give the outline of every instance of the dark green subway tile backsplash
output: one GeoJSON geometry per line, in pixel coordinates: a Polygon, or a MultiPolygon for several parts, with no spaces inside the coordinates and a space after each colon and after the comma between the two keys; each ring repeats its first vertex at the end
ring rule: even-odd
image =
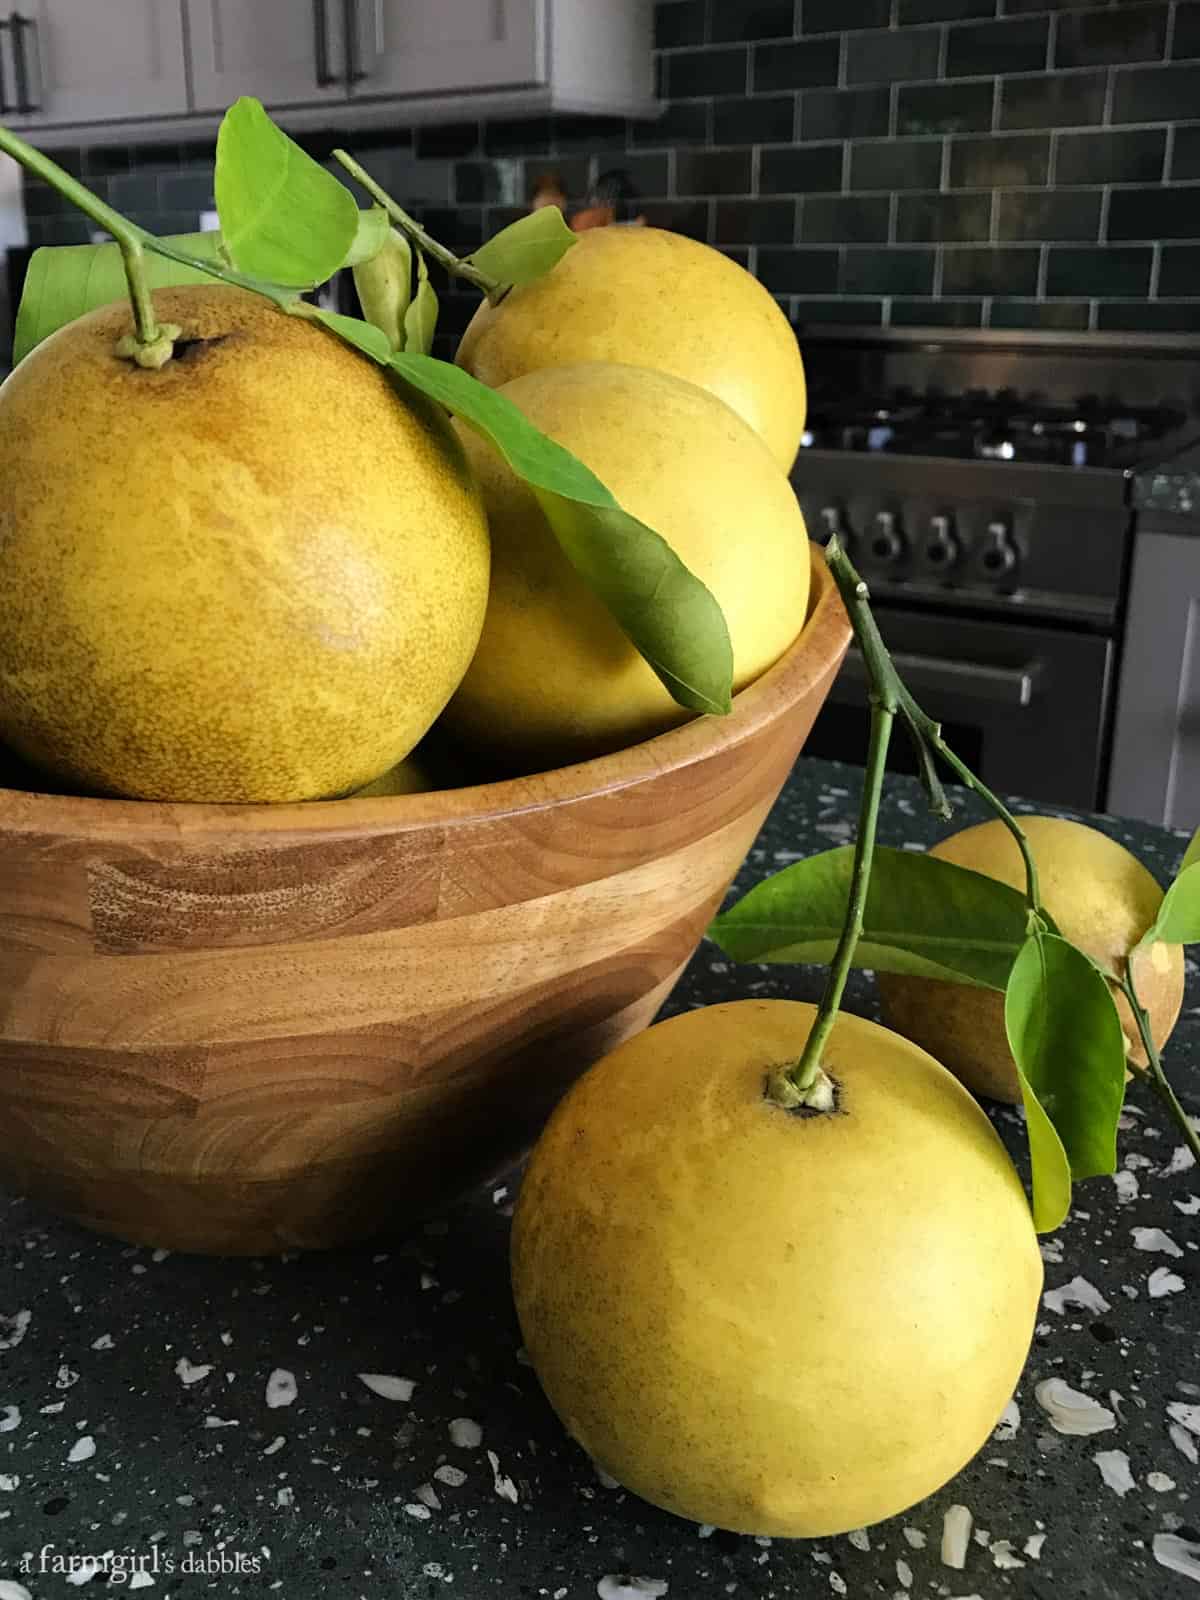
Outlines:
{"type": "Polygon", "coordinates": [[[1164,57],[1167,32],[1168,8],[1166,4],[1138,4],[1112,9],[1101,9],[1066,13],[1059,19],[1054,64],[1065,68],[1161,61],[1164,57]]]}
{"type": "Polygon", "coordinates": [[[1171,55],[1173,59],[1186,59],[1200,57],[1200,0],[1180,0],[1176,7],[1173,40],[1171,55]]]}
{"type": "MultiPolygon", "coordinates": [[[[660,116],[638,119],[564,114],[348,132],[332,123],[297,138],[321,162],[348,141],[375,176],[450,246],[462,251],[521,215],[539,179],[553,174],[574,208],[584,202],[600,174],[623,172],[633,194],[627,214],[707,242],[758,275],[799,329],[823,323],[1163,332],[1200,331],[1200,0],[714,0],[664,0],[655,7],[656,75],[664,103],[660,116]]],[[[55,154],[101,195],[156,232],[191,231],[212,202],[212,142],[68,148],[55,154]]],[[[31,244],[85,243],[91,226],[42,183],[24,180],[28,232],[31,244]]],[[[448,355],[475,302],[471,293],[447,292],[437,352],[448,355]]]]}
{"type": "Polygon", "coordinates": [[[850,84],[932,79],[937,76],[941,36],[940,29],[933,27],[846,35],[846,82],[850,84]]]}
{"type": "Polygon", "coordinates": [[[897,139],[889,141],[871,141],[851,145],[850,186],[851,190],[887,190],[894,191],[938,188],[942,163],[942,145],[940,139],[897,139]]]}
{"type": "Polygon", "coordinates": [[[1098,183],[1158,183],[1163,176],[1167,132],[1160,128],[1061,135],[1058,143],[1055,179],[1058,185],[1098,183]]]}
{"type": "Polygon", "coordinates": [[[946,295],[1031,295],[1037,292],[1040,250],[1020,247],[1003,248],[965,247],[945,249],[943,260],[942,292],[946,295]]]}
{"type": "Polygon", "coordinates": [[[1181,121],[1200,117],[1200,64],[1183,64],[1155,67],[1117,69],[1114,76],[1112,121],[1116,123],[1181,121]]]}
{"type": "Polygon", "coordinates": [[[665,69],[663,91],[665,97],[673,99],[743,92],[747,86],[748,57],[745,45],[733,47],[691,50],[670,54],[663,58],[665,69]]]}
{"type": "Polygon", "coordinates": [[[1060,246],[1049,250],[1045,293],[1049,296],[1086,296],[1099,298],[1114,296],[1143,298],[1148,295],[1153,253],[1149,248],[1116,248],[1060,246]]]}
{"type": "Polygon", "coordinates": [[[832,192],[842,190],[843,148],[841,144],[817,144],[793,148],[779,148],[765,149],[761,152],[759,182],[763,193],[832,192]]]}
{"type": "Polygon", "coordinates": [[[1131,301],[1099,306],[1097,325],[1100,329],[1149,333],[1200,332],[1200,301],[1182,302],[1154,301],[1131,301]]]}
{"type": "Polygon", "coordinates": [[[1037,186],[1047,183],[1050,155],[1050,139],[1048,135],[1013,135],[982,138],[955,139],[951,144],[949,181],[952,188],[967,187],[1003,188],[1022,185],[1037,186]]]}
{"type": "Polygon", "coordinates": [[[796,236],[796,203],[792,200],[740,199],[717,202],[715,209],[714,242],[721,245],[756,244],[792,244],[796,236]]]}
{"type": "Polygon", "coordinates": [[[713,104],[713,140],[714,144],[792,143],[795,135],[796,98],[793,94],[768,96],[761,95],[715,100],[713,104]]]}
{"type": "Polygon", "coordinates": [[[838,251],[831,250],[759,248],[758,255],[758,275],[767,288],[777,294],[829,293],[838,289],[838,251]]]}
{"type": "Polygon", "coordinates": [[[854,294],[927,295],[932,293],[935,270],[935,253],[928,249],[901,249],[885,250],[848,247],[844,254],[841,287],[844,292],[854,294]]]}
{"type": "Polygon", "coordinates": [[[799,238],[805,243],[886,243],[889,237],[891,202],[888,196],[808,195],[801,200],[799,238]]]}
{"type": "Polygon", "coordinates": [[[996,0],[898,0],[898,22],[900,26],[926,22],[952,21],[995,17],[997,8],[996,0]]]}
{"type": "Polygon", "coordinates": [[[793,300],[793,324],[802,336],[804,328],[819,326],[831,323],[849,326],[879,326],[883,319],[883,303],[879,300],[845,297],[832,300],[798,297],[793,300]]]}
{"type": "Polygon", "coordinates": [[[890,92],[888,88],[871,87],[841,90],[814,89],[800,96],[799,133],[803,140],[881,136],[889,133],[890,92]]]}
{"type": "Polygon", "coordinates": [[[1200,123],[1187,127],[1176,127],[1170,166],[1169,177],[1175,181],[1200,178],[1200,123]]]}
{"type": "Polygon", "coordinates": [[[1098,238],[1102,207],[1102,190],[1039,191],[1026,190],[998,193],[996,237],[1005,242],[1050,241],[1094,241],[1098,238]]]}
{"type": "Polygon", "coordinates": [[[1200,298],[1200,245],[1167,245],[1162,249],[1158,288],[1159,295],[1164,298],[1181,297],[1200,298]]]}
{"type": "Polygon", "coordinates": [[[902,194],[897,199],[896,239],[904,243],[969,241],[988,237],[992,200],[991,192],[972,193],[902,194]]]}
{"type": "Polygon", "coordinates": [[[742,4],[718,6],[713,9],[710,37],[715,41],[751,41],[778,38],[792,39],[794,28],[794,5],[790,0],[748,0],[743,0],[742,4]]]}
{"type": "Polygon", "coordinates": [[[900,86],[897,95],[897,134],[958,133],[991,128],[995,93],[994,79],[982,79],[972,82],[900,86]]]}
{"type": "Polygon", "coordinates": [[[893,299],[891,306],[891,323],[896,326],[980,327],[983,307],[981,300],[931,299],[893,299]]]}
{"type": "Polygon", "coordinates": [[[946,55],[946,75],[951,77],[1036,71],[1046,67],[1049,32],[1049,17],[1040,16],[961,25],[948,29],[946,55]]]}
{"type": "Polygon", "coordinates": [[[1111,196],[1108,223],[1108,237],[1113,240],[1154,240],[1200,238],[1200,185],[1183,188],[1150,187],[1114,190],[1111,196]]]}
{"type": "Polygon", "coordinates": [[[1080,331],[1089,328],[1089,302],[1045,301],[994,298],[991,303],[989,321],[991,327],[1006,329],[1034,329],[1080,331]]]}
{"type": "Polygon", "coordinates": [[[889,27],[891,14],[891,0],[801,0],[801,27],[804,34],[840,32],[844,30],[856,30],[889,27]]]}
{"type": "Polygon", "coordinates": [[[820,38],[785,44],[765,44],[755,48],[753,66],[753,91],[766,92],[838,84],[841,40],[837,38],[820,38]]]}
{"type": "Polygon", "coordinates": [[[748,150],[689,150],[676,153],[676,189],[680,195],[722,194],[746,194],[750,191],[751,155],[748,150]]]}
{"type": "Polygon", "coordinates": [[[1099,124],[1103,120],[1106,94],[1106,74],[1101,71],[1073,73],[1057,72],[1033,76],[1008,78],[1002,84],[999,126],[1004,129],[1041,129],[1099,124]]]}
{"type": "Polygon", "coordinates": [[[698,45],[705,42],[707,5],[706,0],[669,0],[655,7],[654,40],[656,47],[661,49],[689,45],[698,45]]]}

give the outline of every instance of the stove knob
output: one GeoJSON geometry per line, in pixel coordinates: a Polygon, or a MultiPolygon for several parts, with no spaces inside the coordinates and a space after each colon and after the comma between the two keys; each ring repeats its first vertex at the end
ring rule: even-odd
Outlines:
{"type": "Polygon", "coordinates": [[[948,571],[956,564],[960,553],[960,547],[950,516],[943,514],[937,514],[930,518],[928,534],[922,553],[925,564],[931,569],[937,571],[948,571]]]}
{"type": "Polygon", "coordinates": [[[899,561],[904,552],[904,540],[896,516],[893,512],[885,510],[877,513],[873,522],[873,529],[869,548],[872,559],[880,564],[891,565],[899,561]]]}
{"type": "Polygon", "coordinates": [[[817,541],[823,546],[827,545],[830,539],[836,536],[843,549],[847,549],[851,542],[852,536],[845,522],[842,507],[832,503],[821,507],[819,514],[820,526],[816,534],[817,541]]]}
{"type": "Polygon", "coordinates": [[[1017,556],[1007,524],[999,519],[988,523],[982,547],[977,558],[979,568],[985,578],[996,581],[1011,573],[1016,566],[1017,556]]]}

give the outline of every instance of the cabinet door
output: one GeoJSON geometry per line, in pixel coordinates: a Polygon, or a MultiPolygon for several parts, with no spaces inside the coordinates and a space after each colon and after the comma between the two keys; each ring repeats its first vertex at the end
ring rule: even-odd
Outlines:
{"type": "Polygon", "coordinates": [[[189,110],[180,0],[30,0],[26,1],[4,21],[2,54],[4,121],[17,127],[179,114],[189,110]]]}
{"type": "Polygon", "coordinates": [[[353,92],[364,95],[409,95],[534,85],[545,82],[547,71],[541,0],[349,0],[355,24],[350,75],[353,92]]]}
{"type": "Polygon", "coordinates": [[[344,0],[187,0],[193,93],[196,110],[223,110],[241,95],[254,95],[270,107],[346,99],[344,0]]]}

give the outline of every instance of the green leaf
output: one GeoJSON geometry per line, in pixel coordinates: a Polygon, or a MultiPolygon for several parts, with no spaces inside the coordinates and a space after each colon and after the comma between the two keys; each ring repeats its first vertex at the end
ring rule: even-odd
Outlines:
{"type": "Polygon", "coordinates": [[[375,205],[359,211],[354,240],[343,264],[347,267],[354,268],[373,259],[385,246],[392,231],[387,213],[381,206],[375,205]]]}
{"type": "Polygon", "coordinates": [[[427,267],[423,256],[418,250],[417,257],[418,284],[415,294],[403,317],[404,352],[428,357],[431,348],[437,324],[439,308],[437,296],[429,280],[427,267]]]}
{"type": "Polygon", "coordinates": [[[243,96],[224,114],[217,141],[215,193],[222,234],[234,266],[247,275],[295,288],[311,288],[328,280],[349,259],[359,234],[360,212],[352,193],[273,123],[258,100],[243,96]]]}
{"type": "Polygon", "coordinates": [[[1032,1210],[1037,1232],[1052,1232],[1064,1222],[1069,1212],[1071,1199],[1071,1173],[1066,1151],[1052,1123],[1024,1075],[1018,1067],[1017,1073],[1026,1115],[1026,1128],[1031,1160],[1032,1188],[1032,1210]]]}
{"type": "MultiPolygon", "coordinates": [[[[1021,893],[998,881],[927,854],[876,847],[867,899],[864,930],[855,952],[855,966],[1004,990],[1013,961],[1026,938],[1027,903],[1021,893]]],[[[730,958],[741,961],[829,963],[840,939],[850,892],[854,849],[845,845],[791,865],[754,887],[710,926],[708,934],[730,958]]]]}
{"type": "Polygon", "coordinates": [[[1169,943],[1200,943],[1200,828],[1188,844],[1178,875],[1166,892],[1154,922],[1139,942],[1141,947],[1159,940],[1169,943]]]}
{"type": "Polygon", "coordinates": [[[1005,1021],[1010,1049],[1029,1093],[1035,1097],[1059,1137],[1074,1180],[1110,1173],[1116,1170],[1116,1134],[1125,1088],[1125,1040],[1110,986],[1086,955],[1059,936],[1037,933],[1026,940],[1014,963],[1005,995],[1005,1021]]]}
{"type": "Polygon", "coordinates": [[[317,308],[310,308],[304,313],[309,320],[317,321],[381,365],[386,366],[390,363],[393,350],[387,335],[383,330],[371,323],[341,314],[317,308]]]}
{"type": "Polygon", "coordinates": [[[404,319],[410,304],[412,291],[412,249],[407,239],[396,230],[390,229],[381,251],[369,260],[353,267],[353,279],[364,317],[384,333],[389,341],[389,354],[404,348],[405,332],[404,319]]]}
{"type": "MultiPolygon", "coordinates": [[[[13,360],[14,366],[48,336],[89,311],[127,297],[126,279],[119,249],[115,243],[38,248],[29,260],[14,332],[13,360]]],[[[145,270],[148,286],[154,288],[215,281],[206,272],[163,258],[146,249],[145,270]]],[[[165,238],[162,242],[197,257],[218,260],[221,237],[216,231],[165,238]]]]}
{"type": "Polygon", "coordinates": [[[678,703],[694,711],[722,714],[731,709],[732,651],[724,617],[714,597],[657,533],[625,511],[595,475],[571,453],[542,434],[507,397],[489,389],[458,367],[426,356],[406,352],[393,356],[391,364],[398,374],[451,411],[495,447],[517,475],[530,484],[562,548],[678,703]]]}
{"type": "Polygon", "coordinates": [[[484,244],[469,258],[472,265],[499,283],[514,286],[529,283],[551,270],[568,250],[578,242],[578,236],[569,229],[558,206],[543,206],[503,229],[484,244]]]}

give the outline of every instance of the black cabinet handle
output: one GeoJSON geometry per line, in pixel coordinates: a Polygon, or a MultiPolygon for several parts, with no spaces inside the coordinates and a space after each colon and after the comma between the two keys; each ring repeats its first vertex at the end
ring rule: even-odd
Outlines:
{"type": "Polygon", "coordinates": [[[330,70],[329,62],[327,0],[313,0],[315,72],[317,87],[332,86],[337,80],[330,70]]]}
{"type": "MultiPolygon", "coordinates": [[[[20,113],[29,114],[41,109],[39,101],[30,94],[29,67],[25,46],[25,29],[31,29],[35,54],[38,48],[36,22],[13,12],[11,20],[15,77],[16,81],[17,109],[20,113]]],[[[40,55],[38,60],[40,81],[40,55]]]]}
{"type": "Polygon", "coordinates": [[[344,20],[346,47],[347,82],[353,84],[363,81],[368,75],[361,63],[357,8],[357,0],[344,0],[344,20]]]}

